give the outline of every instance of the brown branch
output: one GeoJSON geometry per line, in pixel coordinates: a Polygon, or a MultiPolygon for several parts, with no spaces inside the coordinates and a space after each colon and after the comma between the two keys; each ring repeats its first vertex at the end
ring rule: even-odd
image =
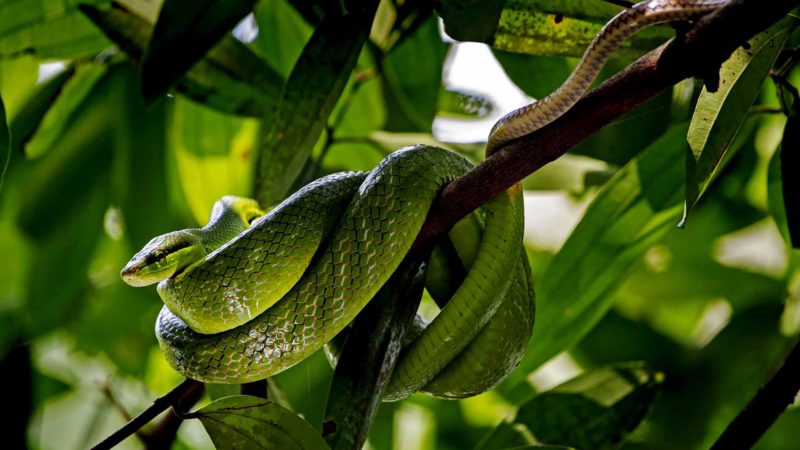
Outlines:
{"type": "Polygon", "coordinates": [[[136,432],[153,419],[168,408],[177,406],[185,398],[190,398],[198,389],[202,389],[203,383],[191,379],[187,379],[163,396],[155,400],[153,404],[113,433],[92,448],[92,450],[105,450],[113,447],[121,442],[128,437],[136,432]]]}
{"type": "Polygon", "coordinates": [[[548,126],[532,134],[509,143],[468,173],[447,185],[437,199],[415,243],[414,248],[429,242],[436,236],[445,232],[456,222],[487,201],[548,163],[562,156],[570,149],[602,128],[683,79],[696,76],[713,81],[713,75],[734,50],[756,34],[787,15],[797,4],[797,0],[772,0],[766,8],[762,0],[732,0],[730,4],[702,19],[678,39],[672,41],[647,54],[630,66],[592,91],[563,116],[548,126]]]}
{"type": "Polygon", "coordinates": [[[794,400],[800,388],[800,342],[797,342],[782,366],[768,382],[759,390],[755,396],[728,426],[710,450],[716,450],[740,448],[751,448],[794,400]]]}

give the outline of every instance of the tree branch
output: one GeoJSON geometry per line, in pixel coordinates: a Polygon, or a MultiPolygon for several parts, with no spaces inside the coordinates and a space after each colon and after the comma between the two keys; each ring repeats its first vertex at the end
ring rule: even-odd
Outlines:
{"type": "Polygon", "coordinates": [[[736,48],[786,15],[797,5],[797,0],[772,0],[766,8],[762,0],[732,0],[730,4],[702,19],[684,34],[644,56],[620,73],[605,82],[587,95],[568,112],[550,125],[532,134],[510,142],[468,173],[452,182],[444,188],[434,204],[413,248],[430,242],[433,238],[445,232],[459,220],[503,191],[548,163],[562,156],[570,149],[602,128],[683,79],[694,75],[713,82],[712,72],[718,72],[720,64],[726,60],[736,48]]]}
{"type": "Polygon", "coordinates": [[[92,450],[104,450],[112,448],[137,431],[169,407],[175,407],[180,403],[182,399],[189,396],[198,389],[202,389],[204,385],[197,380],[187,379],[163,396],[155,400],[152,405],[92,448],[92,450]]]}

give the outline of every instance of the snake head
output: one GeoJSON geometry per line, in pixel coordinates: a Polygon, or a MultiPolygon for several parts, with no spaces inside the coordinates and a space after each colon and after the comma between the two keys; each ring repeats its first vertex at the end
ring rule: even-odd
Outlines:
{"type": "Polygon", "coordinates": [[[179,273],[190,265],[206,256],[206,252],[197,235],[188,230],[181,230],[155,237],[144,246],[142,250],[135,254],[122,270],[120,274],[123,280],[128,284],[136,287],[147,286],[159,282],[179,273]]]}

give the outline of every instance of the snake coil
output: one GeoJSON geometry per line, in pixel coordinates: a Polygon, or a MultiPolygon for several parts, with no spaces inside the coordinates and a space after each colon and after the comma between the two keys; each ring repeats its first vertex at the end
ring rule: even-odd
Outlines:
{"type": "MultiPolygon", "coordinates": [[[[177,231],[154,238],[121,270],[123,279],[136,287],[159,282],[158,291],[165,304],[157,318],[156,333],[165,356],[174,368],[188,377],[210,382],[243,383],[271,376],[306,358],[343,330],[388,279],[410,248],[439,189],[472,168],[467,159],[441,148],[419,145],[397,151],[384,159],[373,171],[334,174],[310,183],[265,215],[253,200],[225,196],[215,207],[207,227],[177,231]]],[[[385,398],[396,401],[418,390],[448,398],[471,396],[495,386],[516,366],[525,350],[533,328],[534,308],[530,271],[522,245],[523,209],[520,185],[516,185],[483,206],[480,214],[463,219],[449,234],[460,260],[468,269],[467,276],[438,315],[404,351],[387,386],[385,398]]],[[[614,17],[599,33],[565,83],[546,98],[505,115],[493,128],[486,150],[489,155],[508,142],[543,127],[567,111],[584,94],[611,53],[631,34],[654,23],[695,19],[722,6],[727,0],[653,0],[640,3],[614,17]]]]}

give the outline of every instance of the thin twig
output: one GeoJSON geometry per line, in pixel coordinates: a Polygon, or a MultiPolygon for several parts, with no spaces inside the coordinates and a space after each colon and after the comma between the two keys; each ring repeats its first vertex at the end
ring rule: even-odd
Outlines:
{"type": "Polygon", "coordinates": [[[137,431],[169,407],[177,405],[181,399],[196,389],[203,388],[203,383],[191,379],[187,379],[163,396],[155,400],[152,405],[143,411],[120,428],[92,448],[92,450],[103,450],[112,448],[137,431]]]}

